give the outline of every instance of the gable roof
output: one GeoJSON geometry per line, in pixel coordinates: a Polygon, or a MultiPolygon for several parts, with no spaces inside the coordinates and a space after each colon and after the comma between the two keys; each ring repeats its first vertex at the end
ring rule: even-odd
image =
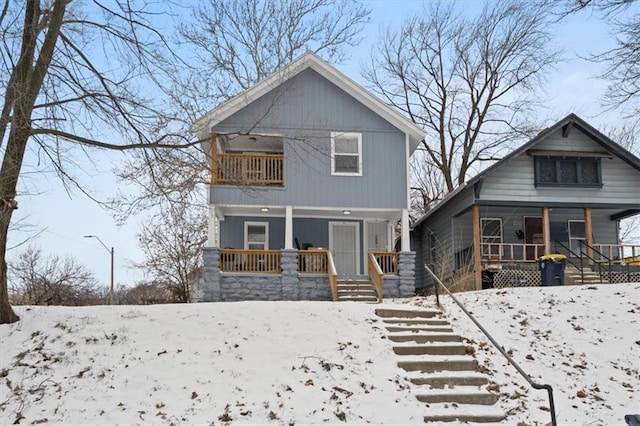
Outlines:
{"type": "Polygon", "coordinates": [[[615,155],[637,170],[640,170],[640,159],[599,131],[575,114],[571,113],[552,126],[545,129],[540,132],[528,142],[510,153],[486,169],[482,171],[458,187],[448,194],[432,208],[428,211],[413,224],[412,228],[419,226],[425,219],[448,203],[448,201],[467,189],[471,190],[475,184],[506,164],[509,160],[525,153],[550,135],[560,130],[568,130],[571,126],[575,126],[589,137],[608,151],[615,155]]]}
{"type": "Polygon", "coordinates": [[[197,133],[204,132],[208,133],[209,129],[253,102],[270,91],[279,84],[294,77],[306,69],[312,69],[390,123],[409,136],[411,152],[415,150],[418,145],[424,138],[424,131],[397,111],[380,100],[354,81],[309,50],[280,71],[277,71],[257,84],[225,102],[193,123],[192,130],[197,133]]]}

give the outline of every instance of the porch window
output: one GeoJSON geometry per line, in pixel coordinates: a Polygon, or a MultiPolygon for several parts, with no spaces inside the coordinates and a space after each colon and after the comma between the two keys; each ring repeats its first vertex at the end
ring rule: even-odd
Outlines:
{"type": "Polygon", "coordinates": [[[580,241],[586,241],[586,231],[585,224],[583,220],[569,220],[568,223],[569,238],[570,248],[573,252],[578,253],[584,250],[580,241]]]}
{"type": "Polygon", "coordinates": [[[535,186],[572,186],[595,187],[602,187],[600,159],[582,157],[576,158],[554,157],[535,157],[535,186]]]}
{"type": "Polygon", "coordinates": [[[244,246],[246,250],[268,250],[268,222],[245,222],[245,231],[244,246]]]}
{"type": "Polygon", "coordinates": [[[481,218],[481,232],[482,254],[486,256],[491,255],[498,255],[500,252],[500,245],[502,242],[502,218],[481,218]]]}
{"type": "Polygon", "coordinates": [[[332,175],[355,176],[362,176],[362,135],[358,133],[331,132],[331,163],[332,175]]]}

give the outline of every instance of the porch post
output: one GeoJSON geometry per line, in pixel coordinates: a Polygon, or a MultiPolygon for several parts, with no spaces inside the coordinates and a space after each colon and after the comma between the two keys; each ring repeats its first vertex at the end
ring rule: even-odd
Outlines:
{"type": "Polygon", "coordinates": [[[215,210],[215,205],[209,204],[208,229],[208,234],[207,247],[219,247],[219,230],[218,221],[215,210]]]}
{"type": "Polygon", "coordinates": [[[587,249],[588,265],[593,265],[593,248],[592,221],[591,208],[584,208],[584,214],[585,234],[585,238],[587,245],[587,249]]]}
{"type": "Polygon", "coordinates": [[[210,161],[211,161],[210,165],[211,177],[211,184],[216,184],[218,179],[219,169],[218,157],[217,140],[217,134],[211,134],[211,156],[210,161]]]}
{"type": "Polygon", "coordinates": [[[475,204],[472,207],[473,235],[473,250],[474,278],[476,290],[482,290],[482,276],[481,253],[481,240],[480,217],[480,210],[479,205],[475,204]]]}
{"type": "Polygon", "coordinates": [[[401,219],[401,251],[406,252],[410,251],[410,243],[409,222],[409,218],[408,209],[403,209],[401,219]]]}
{"type": "Polygon", "coordinates": [[[285,211],[285,250],[289,250],[293,249],[293,241],[292,218],[292,206],[286,206],[285,211]]]}
{"type": "Polygon", "coordinates": [[[549,207],[542,207],[542,220],[544,251],[543,255],[550,254],[551,252],[551,245],[550,228],[549,207]]]}

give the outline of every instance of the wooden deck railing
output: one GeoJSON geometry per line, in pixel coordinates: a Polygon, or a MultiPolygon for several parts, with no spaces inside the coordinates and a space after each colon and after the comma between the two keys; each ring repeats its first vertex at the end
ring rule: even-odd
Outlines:
{"type": "Polygon", "coordinates": [[[283,185],[284,181],[283,164],[284,155],[280,154],[239,154],[221,153],[214,156],[214,164],[212,168],[212,184],[262,185],[283,185]]]}
{"type": "Polygon", "coordinates": [[[595,249],[593,255],[596,262],[602,262],[610,260],[615,263],[624,263],[632,265],[636,264],[640,265],[640,245],[618,244],[603,244],[595,243],[591,245],[595,249]]]}
{"type": "Polygon", "coordinates": [[[337,271],[330,251],[327,250],[326,253],[327,258],[328,276],[330,284],[332,294],[333,302],[338,301],[337,278],[337,271]]]}
{"type": "Polygon", "coordinates": [[[544,255],[544,245],[523,243],[481,243],[482,259],[497,263],[510,262],[536,262],[538,258],[544,255]]]}
{"type": "Polygon", "coordinates": [[[368,258],[368,267],[369,275],[371,279],[375,286],[378,298],[378,302],[381,303],[383,298],[383,279],[384,273],[373,252],[370,252],[368,258]]]}
{"type": "Polygon", "coordinates": [[[328,274],[328,259],[327,254],[328,250],[320,250],[316,249],[314,250],[302,250],[298,251],[298,272],[304,274],[328,274]]]}
{"type": "Polygon", "coordinates": [[[389,275],[398,275],[398,256],[397,252],[385,252],[373,251],[369,253],[373,255],[373,256],[383,273],[389,275]]]}
{"type": "Polygon", "coordinates": [[[219,249],[220,263],[220,271],[225,272],[260,273],[261,274],[281,274],[281,252],[278,250],[250,250],[228,249],[219,249]]]}

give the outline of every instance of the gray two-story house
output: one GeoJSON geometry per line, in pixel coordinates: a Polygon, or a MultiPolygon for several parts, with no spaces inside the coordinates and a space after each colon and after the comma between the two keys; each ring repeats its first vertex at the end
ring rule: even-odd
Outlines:
{"type": "Polygon", "coordinates": [[[377,299],[414,294],[414,254],[409,247],[409,159],[424,135],[422,130],[316,55],[308,52],[281,70],[207,114],[193,125],[208,155],[211,172],[208,243],[204,250],[204,271],[196,292],[196,299],[207,301],[248,300],[337,300],[356,281],[372,288],[377,299]],[[399,253],[393,250],[394,229],[399,222],[403,243],[399,253]]]}
{"type": "Polygon", "coordinates": [[[619,221],[640,214],[640,159],[574,114],[570,114],[456,189],[415,223],[411,233],[413,249],[417,252],[416,272],[418,287],[427,286],[433,282],[425,267],[462,289],[478,289],[485,287],[541,285],[541,275],[538,262],[543,255],[558,254],[566,256],[567,268],[558,283],[592,282],[619,282],[640,281],[640,245],[626,244],[619,240],[619,221]]]}

